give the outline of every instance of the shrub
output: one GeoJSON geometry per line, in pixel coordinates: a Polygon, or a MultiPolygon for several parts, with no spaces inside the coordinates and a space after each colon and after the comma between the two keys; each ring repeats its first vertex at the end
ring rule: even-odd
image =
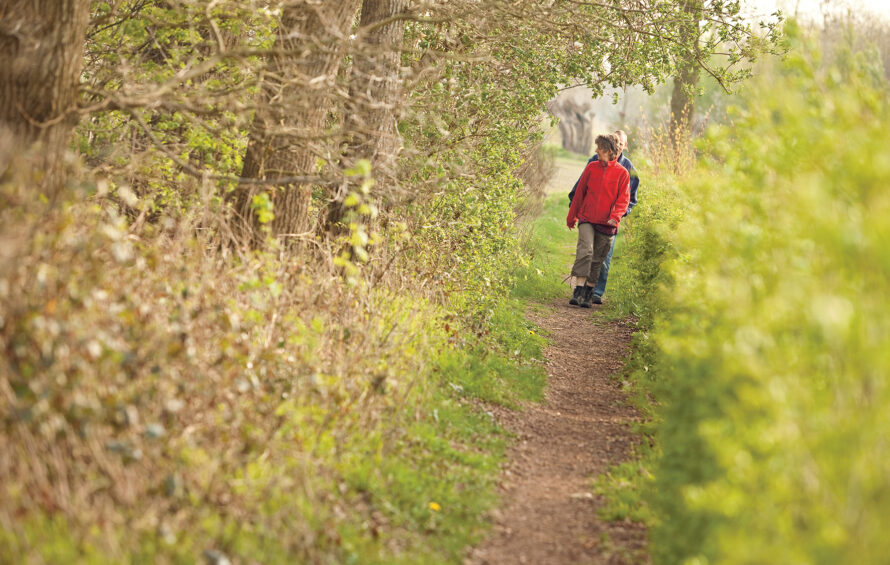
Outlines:
{"type": "MultiPolygon", "coordinates": [[[[660,283],[658,299],[644,310],[653,316],[654,359],[658,377],[651,387],[660,405],[658,419],[659,458],[652,498],[659,522],[651,534],[656,563],[881,563],[886,561],[890,464],[886,438],[890,398],[885,376],[890,369],[887,282],[890,275],[889,162],[884,145],[890,121],[887,91],[879,69],[861,53],[841,53],[836,61],[823,64],[802,39],[796,51],[749,85],[739,106],[730,109],[731,124],[712,127],[699,147],[703,159],[694,172],[679,182],[682,222],[659,222],[664,240],[641,245],[641,257],[660,256],[645,249],[671,246],[666,263],[652,265],[653,278],[641,277],[646,294],[660,283]]],[[[635,236],[660,232],[640,229],[635,236]]]]}

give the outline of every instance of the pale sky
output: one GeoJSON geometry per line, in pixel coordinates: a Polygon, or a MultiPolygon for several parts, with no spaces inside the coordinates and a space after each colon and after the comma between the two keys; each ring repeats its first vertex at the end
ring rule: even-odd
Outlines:
{"type": "Polygon", "coordinates": [[[786,16],[792,16],[796,14],[802,19],[811,18],[821,22],[823,10],[830,12],[841,12],[852,11],[861,15],[872,14],[890,21],[890,0],[743,0],[743,4],[750,13],[763,17],[767,16],[777,9],[781,9],[786,16]]]}

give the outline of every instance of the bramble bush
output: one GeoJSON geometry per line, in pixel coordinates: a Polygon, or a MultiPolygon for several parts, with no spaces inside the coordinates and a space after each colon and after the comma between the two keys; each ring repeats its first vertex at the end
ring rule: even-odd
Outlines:
{"type": "Polygon", "coordinates": [[[635,220],[631,278],[643,286],[630,294],[643,297],[641,313],[649,317],[648,354],[633,365],[634,377],[655,398],[658,448],[654,485],[646,494],[657,518],[651,536],[655,563],[884,563],[890,547],[887,536],[890,464],[886,438],[890,400],[886,377],[890,368],[887,281],[890,276],[890,194],[890,159],[884,147],[890,120],[887,88],[878,59],[871,53],[842,50],[824,58],[792,29],[797,46],[781,64],[769,65],[745,88],[739,104],[728,109],[730,124],[711,127],[699,144],[699,166],[677,181],[665,220],[648,204],[635,220]]]}

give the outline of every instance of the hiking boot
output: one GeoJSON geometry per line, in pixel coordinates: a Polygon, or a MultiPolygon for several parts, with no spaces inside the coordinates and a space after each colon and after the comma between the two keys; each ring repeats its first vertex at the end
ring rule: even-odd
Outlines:
{"type": "Polygon", "coordinates": [[[583,293],[582,298],[579,305],[583,308],[591,308],[591,298],[593,295],[593,287],[585,286],[583,293]]]}
{"type": "Polygon", "coordinates": [[[569,302],[570,305],[576,306],[580,305],[584,297],[585,293],[585,286],[575,286],[572,297],[569,302]]]}
{"type": "Polygon", "coordinates": [[[593,294],[591,298],[591,302],[594,304],[598,304],[599,305],[603,304],[603,300],[601,296],[596,294],[593,294]]]}

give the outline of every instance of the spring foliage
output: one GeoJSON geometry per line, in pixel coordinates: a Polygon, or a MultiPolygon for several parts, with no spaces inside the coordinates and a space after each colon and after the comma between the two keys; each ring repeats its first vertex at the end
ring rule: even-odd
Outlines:
{"type": "Polygon", "coordinates": [[[629,258],[642,283],[630,298],[652,332],[641,336],[634,363],[635,377],[658,400],[656,431],[661,452],[654,467],[655,481],[647,496],[659,521],[651,533],[656,563],[883,563],[890,548],[887,538],[890,464],[886,435],[890,398],[886,375],[890,368],[887,283],[890,267],[887,183],[890,179],[890,160],[885,147],[890,108],[879,62],[871,53],[843,50],[825,60],[800,37],[792,54],[750,84],[738,105],[729,109],[730,124],[712,127],[698,147],[703,157],[697,167],[675,184],[647,193],[661,212],[648,205],[637,220],[629,258]]]}
{"type": "MultiPolygon", "coordinates": [[[[659,3],[652,12],[563,2],[489,3],[462,1],[411,3],[404,15],[404,40],[384,48],[398,52],[401,98],[391,106],[402,146],[390,175],[373,168],[370,154],[343,159],[351,134],[346,115],[359,109],[350,95],[352,57],[376,54],[368,45],[341,30],[319,30],[286,54],[295,66],[278,70],[271,49],[287,16],[337,4],[308,1],[92,1],[77,111],[82,117],[73,139],[82,165],[67,163],[69,182],[58,198],[39,198],[39,172],[24,149],[0,142],[0,241],[0,433],[0,558],[21,562],[291,562],[330,563],[457,562],[464,546],[477,538],[494,495],[493,476],[505,441],[485,413],[471,409],[479,400],[509,405],[541,396],[540,338],[522,318],[522,306],[508,297],[515,278],[538,284],[517,235],[516,216],[529,195],[524,175],[541,135],[542,108],[570,76],[597,89],[639,81],[648,87],[672,75],[677,57],[692,48],[671,35],[675,2],[659,3]],[[240,178],[258,104],[286,109],[288,118],[321,107],[323,126],[284,122],[270,135],[286,150],[311,151],[310,166],[284,164],[306,178],[305,231],[247,246],[227,216],[227,198],[236,185],[269,179],[240,178]],[[272,78],[291,81],[290,99],[259,96],[272,78]],[[339,230],[326,231],[322,218],[334,203],[346,208],[339,230]],[[331,53],[343,56],[319,77],[300,74],[331,53]]],[[[720,75],[735,80],[734,63],[755,57],[760,40],[739,20],[737,4],[714,3],[705,28],[736,44],[720,75]]],[[[294,211],[277,205],[274,181],[248,201],[260,227],[294,211]]]]}
{"type": "MultiPolygon", "coordinates": [[[[533,150],[541,110],[559,75],[525,92],[499,87],[500,115],[486,98],[454,95],[498,76],[498,66],[452,62],[447,84],[433,79],[416,87],[417,104],[439,109],[408,112],[401,125],[407,149],[404,181],[415,198],[378,215],[378,204],[395,189],[375,184],[367,166],[353,172],[364,189],[349,199],[349,234],[332,242],[319,238],[298,251],[271,242],[261,251],[228,247],[221,201],[228,186],[186,176],[170,154],[220,175],[238,174],[249,114],[226,112],[252,98],[244,64],[224,64],[181,85],[149,110],[123,102],[168,81],[183,61],[201,54],[202,41],[188,21],[151,2],[141,10],[90,37],[86,77],[115,93],[114,111],[99,110],[79,128],[76,143],[88,165],[108,174],[73,169],[65,198],[55,206],[37,200],[19,162],[1,180],[0,333],[6,354],[0,370],[0,477],[0,556],[19,562],[297,562],[330,563],[456,562],[484,525],[484,511],[494,503],[494,478],[505,440],[487,415],[470,407],[479,400],[510,405],[540,396],[544,372],[537,362],[542,341],[521,317],[522,307],[505,296],[521,253],[513,221],[526,188],[516,171],[533,150]],[[115,61],[128,69],[129,84],[116,81],[115,61]],[[164,153],[152,145],[148,132],[167,149],[164,153]],[[192,106],[191,97],[201,98],[207,107],[192,106]]],[[[427,41],[445,41],[445,29],[425,26],[427,41]]],[[[257,199],[256,212],[276,214],[268,199],[257,199]]],[[[327,204],[319,192],[313,213],[327,204]]]]}

